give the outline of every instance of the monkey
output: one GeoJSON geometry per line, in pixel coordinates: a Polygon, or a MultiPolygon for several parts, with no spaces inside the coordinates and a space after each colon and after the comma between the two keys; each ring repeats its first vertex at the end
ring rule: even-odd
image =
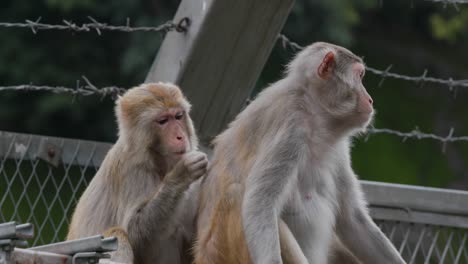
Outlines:
{"type": "Polygon", "coordinates": [[[178,87],[168,83],[149,83],[130,89],[122,96],[117,99],[115,109],[118,126],[118,139],[107,154],[100,168],[80,198],[72,217],[67,238],[69,240],[99,234],[107,236],[117,236],[119,240],[119,250],[112,255],[112,260],[125,263],[191,263],[192,258],[190,252],[194,233],[199,181],[207,169],[207,156],[198,150],[198,140],[189,114],[191,106],[178,87]]]}
{"type": "Polygon", "coordinates": [[[365,68],[362,59],[343,47],[323,42],[317,42],[305,48],[289,63],[284,78],[266,88],[229,124],[228,128],[213,140],[214,149],[210,167],[202,182],[197,221],[197,234],[194,250],[195,264],[220,263],[298,263],[323,264],[341,259],[329,257],[334,245],[334,236],[361,262],[366,264],[383,263],[401,264],[405,262],[386,236],[380,231],[369,215],[364,196],[350,161],[350,142],[352,137],[365,131],[374,116],[373,101],[362,84],[365,68]]]}

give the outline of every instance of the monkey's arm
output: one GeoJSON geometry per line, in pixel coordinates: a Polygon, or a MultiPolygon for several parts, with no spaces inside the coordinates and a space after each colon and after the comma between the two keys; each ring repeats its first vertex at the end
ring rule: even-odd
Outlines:
{"type": "Polygon", "coordinates": [[[342,210],[341,214],[339,214],[336,226],[337,234],[345,245],[364,263],[379,263],[400,264],[405,262],[390,241],[381,231],[373,221],[370,216],[367,210],[366,205],[360,185],[351,168],[347,168],[344,170],[346,174],[344,178],[346,182],[343,189],[342,210]]]}
{"type": "Polygon", "coordinates": [[[127,229],[129,240],[133,248],[146,248],[142,246],[149,241],[157,240],[161,232],[167,229],[172,223],[174,213],[179,202],[186,189],[189,187],[192,182],[202,176],[206,172],[207,160],[206,155],[200,152],[197,152],[189,157],[178,162],[174,169],[165,176],[163,181],[158,187],[154,194],[149,197],[138,205],[130,212],[127,223],[127,229]]]}
{"type": "Polygon", "coordinates": [[[248,176],[245,184],[246,188],[242,206],[242,221],[247,244],[253,263],[271,263],[275,264],[282,263],[280,252],[280,245],[278,233],[278,222],[280,210],[283,203],[286,198],[287,190],[296,177],[297,166],[299,158],[302,154],[302,147],[300,143],[300,137],[291,133],[278,132],[276,136],[276,140],[271,141],[260,150],[260,154],[257,158],[252,170],[248,176]]]}

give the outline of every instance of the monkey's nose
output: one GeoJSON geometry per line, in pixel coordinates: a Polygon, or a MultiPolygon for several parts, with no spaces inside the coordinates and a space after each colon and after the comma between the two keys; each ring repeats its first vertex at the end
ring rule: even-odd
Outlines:
{"type": "Polygon", "coordinates": [[[177,136],[176,139],[178,140],[182,140],[182,136],[177,136]]]}
{"type": "Polygon", "coordinates": [[[372,98],[369,98],[369,102],[372,106],[373,102],[372,98]]]}

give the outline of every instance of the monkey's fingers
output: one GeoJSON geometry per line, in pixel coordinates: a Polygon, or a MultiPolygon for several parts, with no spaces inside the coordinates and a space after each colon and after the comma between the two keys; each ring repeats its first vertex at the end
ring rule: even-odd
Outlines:
{"type": "Polygon", "coordinates": [[[207,169],[208,161],[205,159],[200,161],[197,163],[196,163],[189,167],[189,169],[191,173],[191,175],[197,178],[206,173],[207,169]]]}
{"type": "Polygon", "coordinates": [[[207,155],[201,152],[191,152],[187,154],[186,153],[185,160],[185,164],[189,166],[201,161],[205,159],[206,161],[207,159],[207,155]]]}
{"type": "Polygon", "coordinates": [[[202,160],[189,166],[189,170],[193,172],[195,171],[202,170],[206,170],[208,163],[208,161],[206,160],[202,160]]]}
{"type": "Polygon", "coordinates": [[[201,169],[196,171],[191,174],[191,175],[192,180],[195,180],[203,176],[204,175],[206,175],[207,169],[206,171],[206,167],[205,169],[201,169]]]}

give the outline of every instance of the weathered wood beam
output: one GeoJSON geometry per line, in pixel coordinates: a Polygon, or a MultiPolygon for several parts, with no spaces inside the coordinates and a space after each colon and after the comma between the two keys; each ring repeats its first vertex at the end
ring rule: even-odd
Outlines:
{"type": "Polygon", "coordinates": [[[174,22],[186,17],[190,18],[191,24],[187,32],[183,33],[173,32],[168,33],[148,74],[146,82],[157,81],[176,83],[180,86],[193,105],[192,115],[202,142],[206,143],[219,133],[235,116],[242,108],[253,88],[273,47],[293,4],[294,0],[183,0],[175,16],[174,22]]]}

